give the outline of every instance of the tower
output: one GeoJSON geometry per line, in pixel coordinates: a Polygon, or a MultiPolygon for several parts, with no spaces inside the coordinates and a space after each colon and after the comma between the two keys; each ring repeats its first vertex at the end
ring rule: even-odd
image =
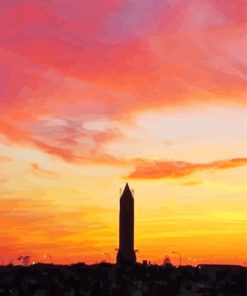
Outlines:
{"type": "Polygon", "coordinates": [[[134,247],[134,199],[130,189],[127,182],[124,190],[120,198],[120,202],[119,225],[119,247],[117,257],[117,263],[123,265],[136,263],[136,257],[134,247]]]}

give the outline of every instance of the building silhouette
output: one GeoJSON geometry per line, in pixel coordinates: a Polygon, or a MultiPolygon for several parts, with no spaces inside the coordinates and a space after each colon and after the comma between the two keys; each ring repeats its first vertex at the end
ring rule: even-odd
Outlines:
{"type": "Polygon", "coordinates": [[[119,225],[119,247],[117,257],[117,263],[121,265],[127,265],[132,264],[136,262],[136,256],[134,248],[134,199],[131,191],[127,182],[124,190],[120,198],[120,202],[119,225]]]}

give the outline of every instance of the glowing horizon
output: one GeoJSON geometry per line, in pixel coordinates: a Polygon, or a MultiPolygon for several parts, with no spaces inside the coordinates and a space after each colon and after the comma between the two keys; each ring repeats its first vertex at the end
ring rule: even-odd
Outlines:
{"type": "Polygon", "coordinates": [[[108,253],[115,262],[118,234],[119,189],[124,187],[126,180],[135,191],[135,248],[139,250],[137,257],[139,261],[144,259],[160,263],[168,254],[176,265],[179,259],[171,251],[181,252],[183,264],[206,263],[247,264],[246,201],[247,160],[246,63],[246,25],[245,2],[241,0],[230,3],[220,0],[195,1],[174,0],[158,1],[102,0],[97,5],[83,1],[54,0],[38,2],[20,0],[1,4],[1,25],[0,68],[0,252],[6,264],[21,255],[31,255],[33,261],[44,261],[44,255],[49,254],[55,263],[96,262],[108,259],[102,253],[108,253]]]}

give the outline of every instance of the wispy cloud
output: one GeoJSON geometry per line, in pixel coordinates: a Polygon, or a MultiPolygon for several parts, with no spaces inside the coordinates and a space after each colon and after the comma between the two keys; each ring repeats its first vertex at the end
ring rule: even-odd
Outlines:
{"type": "Polygon", "coordinates": [[[0,132],[12,143],[20,145],[34,147],[50,155],[55,156],[67,162],[80,164],[89,162],[96,163],[117,164],[125,162],[105,153],[102,147],[104,143],[121,135],[116,130],[112,130],[100,132],[90,132],[86,134],[83,132],[78,132],[74,136],[74,130],[70,131],[70,128],[59,136],[56,132],[49,134],[50,129],[47,127],[46,135],[40,135],[39,133],[33,134],[30,131],[24,130],[12,124],[7,123],[3,120],[0,119],[0,132]],[[76,139],[81,139],[79,144],[76,139]]]}
{"type": "Polygon", "coordinates": [[[179,161],[140,161],[139,165],[136,166],[134,171],[128,175],[129,178],[138,179],[153,179],[170,178],[174,179],[181,178],[196,172],[210,170],[221,170],[234,168],[243,166],[247,165],[247,158],[236,158],[227,160],[222,160],[206,163],[194,163],[179,161]]]}
{"type": "Polygon", "coordinates": [[[193,181],[188,181],[181,183],[180,184],[180,185],[187,186],[195,186],[199,185],[203,183],[203,181],[199,180],[191,180],[193,181]]]}
{"type": "Polygon", "coordinates": [[[0,162],[7,162],[12,160],[12,158],[7,156],[0,156],[0,162]]]}
{"type": "Polygon", "coordinates": [[[36,176],[44,178],[57,178],[59,176],[58,172],[42,168],[36,163],[32,163],[31,166],[31,172],[36,176]]]}
{"type": "MultiPolygon", "coordinates": [[[[87,256],[100,247],[94,246],[95,240],[94,236],[98,236],[98,233],[102,233],[107,232],[109,225],[104,222],[103,216],[111,217],[114,212],[109,208],[92,207],[86,206],[75,209],[62,209],[54,211],[55,206],[51,201],[40,199],[33,200],[22,198],[9,199],[1,198],[0,219],[1,226],[0,233],[0,238],[4,245],[10,247],[4,251],[10,256],[15,256],[24,252],[32,253],[45,254],[47,249],[52,248],[53,252],[58,244],[61,248],[53,257],[63,260],[63,249],[68,249],[72,256],[78,253],[81,255],[81,250],[79,249],[75,252],[74,248],[77,248],[78,243],[83,244],[83,256],[87,256]],[[69,244],[66,242],[69,240],[69,244]]],[[[103,242],[104,238],[99,239],[103,242]]]]}

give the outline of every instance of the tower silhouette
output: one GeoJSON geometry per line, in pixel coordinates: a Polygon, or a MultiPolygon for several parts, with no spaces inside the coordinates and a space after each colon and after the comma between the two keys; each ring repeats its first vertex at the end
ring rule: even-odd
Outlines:
{"type": "Polygon", "coordinates": [[[127,182],[124,190],[120,198],[120,202],[119,225],[119,247],[117,257],[117,263],[123,265],[132,264],[136,262],[136,257],[134,247],[134,199],[131,191],[127,182]]]}

